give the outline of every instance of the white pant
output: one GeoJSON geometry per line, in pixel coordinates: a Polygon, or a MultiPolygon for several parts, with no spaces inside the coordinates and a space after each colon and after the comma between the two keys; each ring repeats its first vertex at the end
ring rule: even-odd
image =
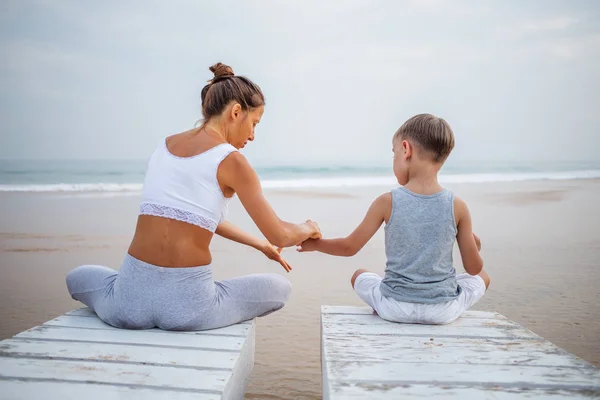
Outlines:
{"type": "Polygon", "coordinates": [[[480,300],[485,293],[486,289],[483,279],[479,276],[473,276],[466,273],[455,276],[458,284],[462,289],[461,294],[454,300],[442,303],[432,304],[401,302],[381,295],[380,287],[383,278],[376,274],[368,272],[360,274],[355,281],[354,288],[359,297],[375,310],[380,317],[388,321],[404,323],[437,324],[446,324],[454,321],[464,312],[480,300]]]}

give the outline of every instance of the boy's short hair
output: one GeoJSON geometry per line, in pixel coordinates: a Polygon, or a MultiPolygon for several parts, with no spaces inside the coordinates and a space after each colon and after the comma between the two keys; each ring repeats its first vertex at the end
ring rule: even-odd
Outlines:
{"type": "Polygon", "coordinates": [[[430,114],[418,114],[407,120],[398,130],[394,136],[394,140],[399,139],[408,140],[425,152],[429,154],[434,162],[443,162],[447,159],[455,144],[453,131],[447,122],[443,119],[430,114]]]}

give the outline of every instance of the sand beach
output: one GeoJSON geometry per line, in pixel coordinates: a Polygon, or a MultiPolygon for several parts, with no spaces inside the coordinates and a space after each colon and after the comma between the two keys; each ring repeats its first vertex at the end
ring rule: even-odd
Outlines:
{"type": "MultiPolygon", "coordinates": [[[[600,180],[567,180],[500,183],[465,183],[445,185],[469,203],[475,231],[482,239],[485,266],[492,278],[491,289],[473,309],[498,311],[568,351],[596,365],[600,365],[600,294],[597,286],[600,281],[600,216],[597,212],[600,196],[600,180]]],[[[99,264],[118,269],[134,229],[139,199],[135,193],[127,196],[93,192],[50,193],[0,193],[0,306],[0,338],[4,339],[79,306],[67,294],[64,279],[69,270],[81,264],[99,264]]],[[[249,273],[272,272],[284,275],[293,283],[291,300],[282,311],[258,320],[255,365],[246,398],[263,399],[320,399],[319,305],[362,305],[348,283],[351,275],[356,268],[367,268],[379,273],[384,272],[383,228],[360,253],[351,258],[338,258],[316,253],[298,253],[292,248],[283,251],[294,270],[289,274],[256,251],[216,237],[212,246],[215,277],[221,279],[249,273]]],[[[362,218],[372,200],[389,187],[349,187],[328,189],[266,189],[266,196],[283,219],[299,222],[307,218],[317,220],[326,238],[348,234],[362,218]]],[[[235,199],[230,207],[229,220],[254,233],[260,234],[239,203],[235,199]]],[[[462,271],[457,252],[454,260],[458,271],[462,271]]]]}

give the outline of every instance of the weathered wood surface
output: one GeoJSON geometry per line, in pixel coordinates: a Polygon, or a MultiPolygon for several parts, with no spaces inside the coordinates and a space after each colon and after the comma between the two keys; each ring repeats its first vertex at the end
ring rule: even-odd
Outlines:
{"type": "Polygon", "coordinates": [[[0,342],[0,399],[34,399],[47,398],[89,400],[98,398],[107,399],[139,398],[144,400],[163,399],[242,399],[254,362],[255,324],[251,321],[219,329],[194,332],[168,332],[157,329],[143,330],[124,330],[114,328],[104,323],[88,307],[71,312],[0,342]]]}
{"type": "Polygon", "coordinates": [[[344,307],[323,306],[321,310],[321,354],[324,399],[387,399],[410,398],[478,399],[565,398],[600,398],[600,369],[561,349],[498,313],[475,311],[469,311],[452,324],[440,326],[390,323],[376,316],[370,307],[344,307]]]}

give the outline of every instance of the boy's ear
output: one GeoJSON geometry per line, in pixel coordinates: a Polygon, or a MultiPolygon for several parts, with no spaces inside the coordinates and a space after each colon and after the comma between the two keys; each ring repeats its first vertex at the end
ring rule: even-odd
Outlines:
{"type": "Polygon", "coordinates": [[[404,154],[404,158],[407,159],[411,157],[412,155],[412,145],[407,140],[403,140],[402,142],[402,146],[404,154]]]}

